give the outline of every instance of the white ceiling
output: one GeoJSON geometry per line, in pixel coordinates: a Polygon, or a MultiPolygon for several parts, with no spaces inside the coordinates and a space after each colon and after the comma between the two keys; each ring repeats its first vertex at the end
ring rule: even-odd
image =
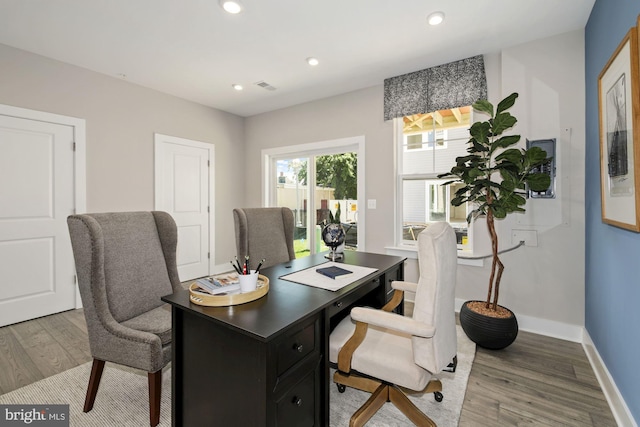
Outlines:
{"type": "Polygon", "coordinates": [[[245,117],[313,100],[380,84],[386,78],[483,53],[497,52],[501,48],[573,30],[584,28],[595,0],[241,0],[246,10],[237,16],[223,12],[217,0],[0,0],[0,43],[46,56],[245,117]],[[436,28],[426,25],[426,15],[439,10],[445,13],[445,22],[436,28]],[[304,60],[310,56],[318,57],[320,64],[312,69],[304,60]],[[254,84],[263,80],[278,89],[270,92],[254,84]],[[232,83],[242,84],[245,89],[240,93],[231,88],[232,83]]]}

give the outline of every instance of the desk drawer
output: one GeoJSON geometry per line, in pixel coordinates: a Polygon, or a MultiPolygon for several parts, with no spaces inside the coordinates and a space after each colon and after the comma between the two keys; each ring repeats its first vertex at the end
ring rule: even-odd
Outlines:
{"type": "MultiPolygon", "coordinates": [[[[380,279],[376,278],[359,288],[357,291],[343,297],[333,303],[328,309],[329,317],[332,317],[343,310],[347,309],[347,308],[377,287],[380,279]]],[[[367,301],[365,304],[376,306],[375,302],[367,301]]]]}
{"type": "Polygon", "coordinates": [[[279,376],[306,356],[315,350],[316,334],[315,322],[314,322],[286,337],[277,344],[277,375],[279,376]]]}
{"type": "Polygon", "coordinates": [[[278,402],[276,407],[277,415],[277,427],[312,427],[317,426],[316,419],[317,412],[316,407],[317,398],[316,394],[319,389],[317,382],[319,381],[318,368],[308,374],[297,384],[284,394],[278,402]]]}

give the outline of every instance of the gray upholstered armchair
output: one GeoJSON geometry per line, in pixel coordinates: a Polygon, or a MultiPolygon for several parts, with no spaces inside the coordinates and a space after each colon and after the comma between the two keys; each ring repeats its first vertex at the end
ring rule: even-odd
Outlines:
{"type": "Polygon", "coordinates": [[[437,402],[442,400],[442,384],[434,376],[444,370],[455,371],[456,364],[457,338],[454,306],[457,260],[455,233],[449,224],[440,222],[432,224],[418,235],[418,250],[420,274],[419,284],[395,280],[391,285],[395,290],[393,298],[382,310],[360,307],[353,308],[350,317],[345,318],[332,332],[330,338],[330,361],[338,367],[333,379],[342,393],[348,386],[371,392],[371,396],[351,418],[350,426],[363,426],[385,402],[393,402],[415,425],[436,427],[432,420],[418,409],[405,395],[400,386],[416,391],[433,392],[437,402]],[[391,312],[402,300],[404,291],[411,291],[416,293],[412,319],[391,312]]]}
{"type": "Polygon", "coordinates": [[[90,411],[93,407],[105,361],[121,364],[148,372],[150,416],[150,423],[152,427],[159,424],[162,368],[171,360],[171,312],[159,298],[181,288],[176,263],[177,230],[173,218],[165,212],[125,212],[115,213],[72,215],[67,218],[75,260],[77,276],[88,332],[91,353],[94,359],[84,407],[85,412],[90,411]]]}
{"type": "Polygon", "coordinates": [[[271,207],[267,208],[237,208],[233,210],[237,253],[238,258],[243,262],[245,255],[249,256],[254,268],[260,260],[265,259],[262,268],[268,267],[277,264],[295,259],[295,254],[293,245],[294,219],[292,211],[288,208],[280,207],[271,207]]]}

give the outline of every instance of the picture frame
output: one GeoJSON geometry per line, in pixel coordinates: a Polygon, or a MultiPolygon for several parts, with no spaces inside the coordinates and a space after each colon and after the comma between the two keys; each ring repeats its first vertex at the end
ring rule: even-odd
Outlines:
{"type": "Polygon", "coordinates": [[[640,233],[640,86],[640,63],[638,47],[638,27],[634,27],[626,34],[601,72],[598,79],[600,142],[600,171],[602,210],[602,221],[607,224],[640,233]]]}

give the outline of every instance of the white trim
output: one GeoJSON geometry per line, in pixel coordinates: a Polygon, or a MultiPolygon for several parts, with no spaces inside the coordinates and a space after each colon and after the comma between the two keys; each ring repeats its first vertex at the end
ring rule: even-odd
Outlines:
{"type": "MultiPolygon", "coordinates": [[[[581,326],[529,316],[517,314],[518,326],[519,330],[574,342],[581,343],[583,338],[583,327],[581,326]]],[[[455,311],[459,312],[466,299],[455,298],[455,311]]]]}
{"type": "Polygon", "coordinates": [[[160,209],[156,196],[162,191],[161,186],[161,181],[157,175],[159,172],[157,168],[161,161],[158,145],[164,142],[170,142],[175,144],[204,149],[208,151],[209,168],[208,172],[209,180],[209,210],[208,214],[209,222],[209,245],[208,249],[209,253],[208,266],[209,274],[212,275],[216,268],[215,263],[215,144],[157,133],[154,133],[154,209],[160,209]]]}
{"type": "Polygon", "coordinates": [[[634,419],[622,395],[616,385],[604,362],[598,352],[587,330],[583,328],[583,340],[582,345],[596,376],[598,381],[616,421],[619,426],[639,427],[637,423],[634,419]]]}
{"type": "MultiPolygon", "coordinates": [[[[365,232],[366,228],[366,214],[365,167],[366,163],[365,150],[365,136],[357,136],[331,140],[308,143],[303,144],[265,149],[261,150],[262,162],[262,206],[272,206],[275,202],[275,196],[270,186],[270,177],[275,176],[272,169],[274,164],[273,159],[285,156],[303,157],[317,155],[335,154],[352,151],[356,151],[358,160],[357,173],[357,196],[359,208],[358,213],[358,228],[363,231],[358,233],[358,251],[366,250],[365,232]]],[[[313,245],[315,238],[312,234],[310,243],[313,245]]]]}
{"type": "MultiPolygon", "coordinates": [[[[73,128],[73,132],[75,145],[74,158],[74,209],[77,214],[86,212],[86,122],[84,119],[40,111],[0,104],[0,114],[17,118],[22,118],[50,123],[66,125],[73,128]]],[[[82,303],[78,288],[76,283],[75,308],[82,308],[82,303]]]]}

